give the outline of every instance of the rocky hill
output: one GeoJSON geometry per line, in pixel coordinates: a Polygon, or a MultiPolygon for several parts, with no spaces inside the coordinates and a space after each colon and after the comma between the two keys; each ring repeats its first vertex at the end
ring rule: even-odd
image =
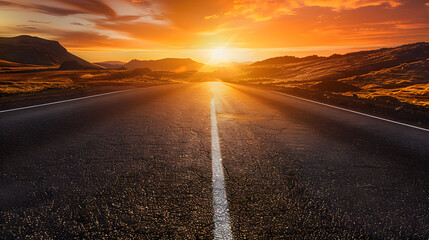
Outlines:
{"type": "Polygon", "coordinates": [[[73,61],[88,68],[101,68],[101,67],[88,62],[68,52],[61,44],[56,41],[53,41],[31,36],[24,35],[11,38],[4,37],[0,37],[0,60],[1,60],[18,64],[28,64],[40,66],[46,66],[59,67],[63,63],[67,61],[73,61]]]}
{"type": "Polygon", "coordinates": [[[273,58],[252,64],[246,67],[242,67],[241,71],[223,77],[228,81],[282,87],[305,89],[316,89],[327,92],[339,93],[343,95],[353,95],[364,98],[374,98],[386,96],[396,98],[401,101],[419,105],[429,106],[429,43],[422,42],[391,48],[385,48],[369,51],[363,51],[340,55],[336,54],[329,57],[322,57],[312,56],[304,58],[284,57],[273,58]]]}

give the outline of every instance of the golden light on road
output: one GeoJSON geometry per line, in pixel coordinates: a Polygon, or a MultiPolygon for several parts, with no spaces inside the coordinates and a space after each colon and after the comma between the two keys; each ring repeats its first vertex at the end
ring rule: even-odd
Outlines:
{"type": "Polygon", "coordinates": [[[213,95],[213,97],[218,96],[218,97],[222,95],[222,93],[225,89],[225,84],[221,82],[206,82],[205,85],[209,88],[213,95]]]}

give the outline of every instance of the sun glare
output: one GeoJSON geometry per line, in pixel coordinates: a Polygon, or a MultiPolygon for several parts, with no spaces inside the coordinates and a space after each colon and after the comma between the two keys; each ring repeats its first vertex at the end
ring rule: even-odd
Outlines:
{"type": "Polygon", "coordinates": [[[210,62],[214,63],[225,62],[223,61],[228,61],[228,54],[227,50],[223,47],[219,47],[221,48],[216,48],[212,50],[211,51],[211,58],[210,62]]]}

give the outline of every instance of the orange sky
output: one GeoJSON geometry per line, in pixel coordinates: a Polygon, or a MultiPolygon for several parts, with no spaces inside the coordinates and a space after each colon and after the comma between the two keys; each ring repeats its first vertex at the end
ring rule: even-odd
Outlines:
{"type": "Polygon", "coordinates": [[[0,0],[0,36],[12,36],[26,34],[57,40],[72,52],[90,61],[117,60],[127,61],[135,58],[142,59],[155,59],[167,57],[190,57],[198,61],[209,62],[213,55],[212,49],[223,48],[222,61],[253,61],[281,55],[293,55],[302,56],[314,54],[326,55],[385,46],[391,46],[420,41],[429,41],[429,0],[265,0],[82,0],[0,0]]]}

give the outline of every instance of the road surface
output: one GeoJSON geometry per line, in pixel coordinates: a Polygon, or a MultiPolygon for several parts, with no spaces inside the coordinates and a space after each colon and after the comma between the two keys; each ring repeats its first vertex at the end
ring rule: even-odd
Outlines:
{"type": "Polygon", "coordinates": [[[208,83],[168,85],[135,90],[27,109],[0,113],[0,216],[1,236],[5,239],[33,238],[56,239],[84,238],[97,239],[107,238],[224,239],[285,239],[332,239],[345,238],[376,239],[397,238],[427,239],[429,235],[429,132],[262,90],[214,82],[208,83]]]}

